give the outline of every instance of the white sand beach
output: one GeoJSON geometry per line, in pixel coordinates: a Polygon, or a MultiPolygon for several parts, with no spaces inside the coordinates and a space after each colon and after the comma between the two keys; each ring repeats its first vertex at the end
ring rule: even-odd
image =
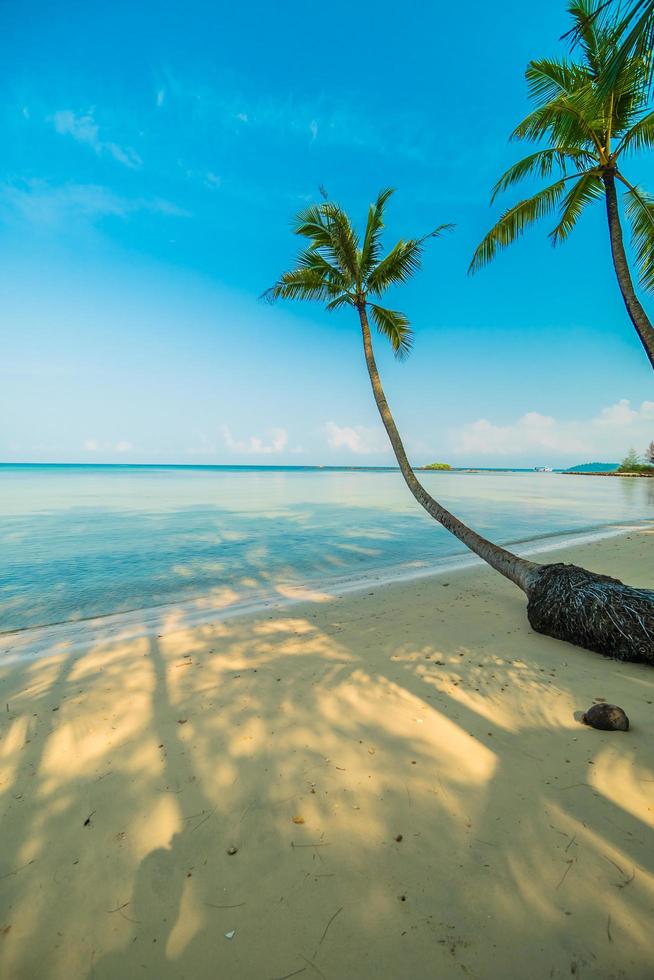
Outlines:
{"type": "MultiPolygon", "coordinates": [[[[8,658],[0,673],[3,865],[0,869],[0,975],[6,980],[111,980],[150,977],[159,980],[405,978],[589,978],[641,980],[654,976],[654,672],[645,666],[618,663],[531,632],[522,594],[490,570],[474,568],[329,599],[326,595],[281,608],[186,628],[171,608],[159,633],[128,638],[88,635],[76,645],[55,628],[41,633],[39,654],[8,658]],[[629,733],[602,733],[583,726],[573,716],[601,698],[621,705],[632,720],[629,733]]],[[[642,586],[654,587],[653,531],[640,531],[551,553],[546,560],[571,560],[642,586]]]]}

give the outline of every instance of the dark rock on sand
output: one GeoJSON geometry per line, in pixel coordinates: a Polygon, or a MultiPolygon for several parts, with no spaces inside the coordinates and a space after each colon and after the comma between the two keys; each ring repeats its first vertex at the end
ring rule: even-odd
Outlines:
{"type": "Polygon", "coordinates": [[[629,730],[629,720],[626,714],[622,708],[612,704],[602,703],[598,703],[589,708],[582,716],[583,723],[600,730],[612,730],[625,731],[629,730]]]}

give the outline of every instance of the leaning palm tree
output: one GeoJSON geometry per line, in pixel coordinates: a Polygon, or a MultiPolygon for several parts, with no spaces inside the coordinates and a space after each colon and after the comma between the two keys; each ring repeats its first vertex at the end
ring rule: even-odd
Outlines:
{"type": "Polygon", "coordinates": [[[506,210],[474,252],[469,271],[474,272],[492,260],[498,251],[515,241],[530,224],[558,209],[558,222],[549,235],[554,246],[565,241],[588,205],[599,199],[605,199],[613,263],[625,306],[651,363],[654,368],[654,329],[636,294],[624,246],[617,191],[618,183],[624,190],[624,205],[630,225],[640,284],[647,291],[654,291],[654,197],[626,178],[622,163],[635,152],[654,148],[654,112],[647,110],[646,62],[637,54],[625,59],[607,93],[601,89],[608,64],[614,56],[622,29],[621,24],[597,16],[603,0],[573,0],[569,7],[578,35],[582,59],[578,62],[545,59],[530,62],[526,74],[529,90],[536,107],[516,128],[511,138],[535,142],[544,141],[548,144],[509,168],[495,185],[491,199],[526,178],[558,176],[554,182],[506,210]]]}
{"type": "Polygon", "coordinates": [[[400,360],[410,352],[413,334],[407,316],[378,302],[390,287],[407,282],[419,270],[424,244],[450,226],[444,225],[424,237],[401,240],[384,256],[381,241],[385,206],[393,191],[382,191],[370,208],[362,242],[343,209],[328,201],[308,208],[297,216],[294,232],[309,242],[300,253],[294,270],[284,273],[275,285],[264,294],[271,302],[278,299],[321,300],[331,312],[346,307],[356,312],[362,334],[364,355],[375,401],[406,484],[418,503],[435,519],[476,554],[527,594],[529,621],[535,630],[623,660],[654,662],[654,592],[630,588],[615,580],[594,574],[572,565],[541,565],[518,556],[484,538],[451,513],[429,494],[414,474],[384,393],[373,351],[369,316],[400,360]]]}

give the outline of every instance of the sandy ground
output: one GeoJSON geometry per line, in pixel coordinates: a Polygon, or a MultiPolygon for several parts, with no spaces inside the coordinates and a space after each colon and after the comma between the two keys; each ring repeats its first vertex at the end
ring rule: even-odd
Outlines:
{"type": "MultiPolygon", "coordinates": [[[[607,978],[654,978],[654,670],[638,665],[622,665],[530,632],[521,593],[490,571],[476,569],[357,593],[185,630],[171,611],[159,636],[88,640],[88,649],[73,649],[52,630],[39,658],[25,657],[1,667],[0,814],[0,974],[4,980],[127,980],[131,978],[239,980],[383,978],[607,978]],[[601,697],[623,706],[632,720],[630,733],[600,733],[580,725],[573,716],[601,697]]],[[[653,533],[643,532],[566,550],[557,556],[644,586],[654,587],[653,533]]]]}

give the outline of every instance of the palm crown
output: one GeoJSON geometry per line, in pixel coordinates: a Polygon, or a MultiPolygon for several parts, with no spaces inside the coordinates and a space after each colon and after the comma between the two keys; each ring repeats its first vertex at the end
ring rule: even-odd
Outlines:
{"type": "Polygon", "coordinates": [[[550,145],[524,158],[504,173],[493,189],[492,198],[528,177],[547,177],[556,172],[559,179],[505,211],[474,252],[469,271],[475,271],[493,259],[498,250],[512,243],[530,224],[558,209],[558,222],[549,235],[554,245],[566,240],[586,206],[604,194],[604,179],[608,174],[623,184],[641,284],[648,289],[654,288],[654,198],[627,180],[621,170],[623,159],[634,152],[654,146],[654,112],[647,111],[646,61],[636,54],[623,60],[609,89],[604,83],[608,66],[613,63],[624,26],[601,16],[602,0],[573,0],[568,9],[575,23],[576,46],[583,56],[579,62],[544,59],[530,62],[526,74],[530,95],[537,107],[519,124],[510,138],[538,142],[544,140],[550,145]]]}
{"type": "Polygon", "coordinates": [[[396,356],[402,358],[408,354],[412,345],[412,331],[408,318],[402,313],[383,306],[376,302],[391,286],[407,282],[420,267],[424,243],[452,226],[443,225],[423,237],[399,241],[384,257],[381,240],[385,206],[394,190],[389,188],[382,191],[369,209],[363,242],[355,231],[346,212],[335,203],[328,201],[311,206],[298,214],[293,227],[294,233],[309,240],[309,245],[298,254],[296,268],[283,274],[275,285],[263,295],[272,302],[279,298],[323,301],[330,312],[345,306],[351,306],[362,312],[368,308],[379,331],[387,337],[396,356]]]}

